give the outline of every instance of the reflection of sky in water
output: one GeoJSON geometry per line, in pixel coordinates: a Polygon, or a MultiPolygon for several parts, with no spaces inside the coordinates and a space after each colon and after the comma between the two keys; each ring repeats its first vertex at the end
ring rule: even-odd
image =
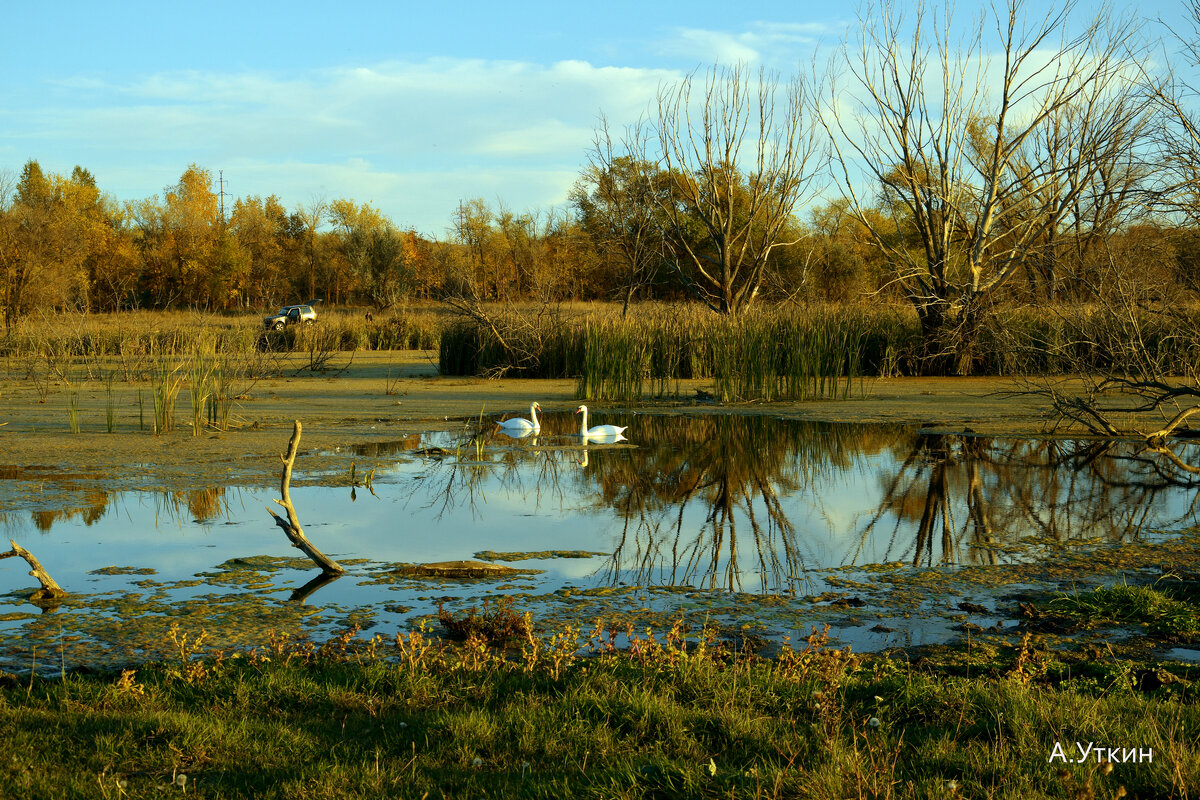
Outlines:
{"type": "MultiPolygon", "coordinates": [[[[374,494],[361,486],[352,502],[347,475],[308,476],[299,460],[291,494],[309,539],[335,560],[369,559],[309,598],[308,605],[324,609],[373,608],[377,625],[402,625],[405,613],[378,611],[391,604],[427,614],[443,596],[480,597],[499,585],[404,581],[391,585],[366,585],[389,564],[471,559],[479,552],[594,551],[604,556],[516,561],[513,566],[543,569],[546,573],[507,582],[537,595],[565,587],[683,584],[725,592],[814,592],[826,588],[820,570],[898,561],[915,565],[991,564],[1039,558],[1076,542],[1115,543],[1192,521],[1193,491],[1130,449],[1069,442],[1024,442],[956,436],[924,436],[911,427],[834,425],[730,416],[609,416],[604,421],[631,426],[629,445],[580,447],[568,415],[547,414],[541,435],[520,440],[487,435],[481,453],[454,434],[413,437],[390,448],[375,444],[356,455],[357,477],[374,467],[374,494]],[[439,456],[413,454],[430,445],[444,448],[439,456]]],[[[316,568],[265,573],[270,585],[253,590],[231,585],[171,587],[232,559],[264,555],[302,559],[267,514],[277,486],[177,493],[133,492],[89,497],[93,510],[34,524],[14,511],[5,516],[9,534],[36,555],[60,584],[73,593],[136,592],[146,576],[88,574],[105,566],[154,569],[158,590],[176,599],[252,591],[277,603],[317,574],[316,568]]],[[[0,562],[0,592],[23,592],[31,580],[12,561],[0,562]]],[[[0,621],[0,632],[18,633],[23,620],[0,621]]],[[[0,480],[0,498],[16,483],[0,480]]]]}

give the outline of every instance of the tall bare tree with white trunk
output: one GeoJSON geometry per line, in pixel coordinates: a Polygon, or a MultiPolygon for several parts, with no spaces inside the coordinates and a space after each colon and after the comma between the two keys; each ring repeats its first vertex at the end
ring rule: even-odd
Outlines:
{"type": "Polygon", "coordinates": [[[1181,30],[1177,27],[1168,30],[1167,47],[1176,50],[1174,69],[1168,70],[1163,77],[1146,73],[1145,79],[1158,106],[1163,112],[1163,124],[1156,128],[1155,142],[1160,146],[1157,154],[1162,180],[1158,187],[1159,207],[1178,215],[1193,226],[1200,223],[1200,116],[1195,109],[1200,97],[1200,83],[1186,77],[1200,68],[1200,0],[1185,0],[1182,4],[1189,29],[1181,30]]]}
{"type": "Polygon", "coordinates": [[[1018,0],[997,3],[963,28],[956,25],[949,7],[920,3],[908,11],[895,1],[862,7],[858,35],[842,47],[820,104],[820,116],[833,141],[835,172],[856,216],[895,267],[894,278],[917,311],[923,334],[922,370],[931,374],[965,374],[972,370],[980,324],[999,288],[1023,269],[1050,263],[1059,231],[1114,224],[1137,197],[1131,189],[1139,178],[1135,154],[1151,112],[1131,62],[1143,49],[1138,26],[1128,19],[1114,20],[1103,11],[1080,23],[1071,0],[1047,11],[1018,0]],[[875,211],[881,201],[903,224],[882,225],[875,211]]]}
{"type": "Polygon", "coordinates": [[[625,144],[637,163],[654,165],[668,176],[669,191],[650,195],[659,205],[665,233],[676,255],[680,272],[700,299],[720,313],[736,314],[750,305],[761,286],[774,249],[795,243],[786,236],[794,208],[812,194],[824,172],[826,148],[822,131],[808,119],[809,84],[800,74],[783,84],[774,73],[741,65],[716,66],[660,88],[651,117],[652,135],[633,138],[625,144]]]}

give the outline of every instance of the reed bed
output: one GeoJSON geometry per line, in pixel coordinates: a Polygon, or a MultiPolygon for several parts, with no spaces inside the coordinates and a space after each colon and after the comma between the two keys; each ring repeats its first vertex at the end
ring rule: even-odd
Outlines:
{"type": "Polygon", "coordinates": [[[804,309],[764,309],[732,320],[695,307],[648,306],[632,317],[583,313],[570,319],[550,318],[537,327],[525,320],[520,327],[498,317],[494,329],[468,320],[447,329],[442,338],[440,367],[443,374],[507,374],[516,376],[577,379],[577,396],[585,399],[630,400],[678,394],[680,380],[711,378],[721,400],[751,399],[780,400],[845,395],[862,374],[879,374],[894,353],[912,351],[917,335],[916,320],[889,308],[874,309],[827,307],[804,309]]]}
{"type": "MultiPolygon", "coordinates": [[[[726,400],[781,400],[844,395],[858,378],[920,374],[921,332],[914,310],[907,306],[827,305],[761,307],[734,320],[692,304],[643,303],[624,317],[615,303],[485,306],[486,321],[466,318],[441,305],[427,304],[372,318],[356,310],[322,309],[317,325],[264,331],[261,313],[222,314],[142,311],[100,315],[60,314],[26,318],[0,338],[0,352],[9,370],[33,381],[44,400],[51,386],[95,381],[154,382],[162,358],[191,361],[200,350],[212,355],[215,382],[230,382],[253,361],[266,370],[275,354],[438,349],[441,374],[574,379],[581,399],[629,400],[676,395],[683,380],[712,379],[714,393],[726,400]]],[[[1200,360],[1196,330],[1200,309],[1181,309],[1170,315],[1135,309],[1123,317],[1097,305],[997,309],[982,325],[973,368],[974,374],[1005,376],[1121,371],[1149,367],[1163,373],[1188,374],[1200,360]]],[[[223,396],[199,394],[200,412],[211,425],[227,413],[223,396]]]]}
{"type": "Polygon", "coordinates": [[[367,319],[364,313],[348,310],[321,311],[317,325],[274,331],[264,331],[260,312],[232,315],[195,312],[139,311],[110,314],[75,314],[38,315],[24,319],[5,335],[0,335],[0,357],[19,360],[37,358],[61,367],[69,362],[82,378],[100,378],[100,358],[118,358],[125,379],[146,375],[149,355],[190,355],[200,345],[221,354],[249,354],[257,351],[298,352],[306,350],[308,337],[317,329],[332,337],[338,351],[437,349],[443,328],[453,319],[445,309],[429,306],[367,319]]]}
{"type": "MultiPolygon", "coordinates": [[[[441,340],[441,373],[576,379],[578,396],[585,399],[630,400],[678,394],[681,379],[713,379],[714,393],[724,400],[790,400],[845,395],[859,378],[921,374],[921,330],[914,310],[903,306],[820,306],[762,308],[733,320],[694,306],[646,304],[627,318],[597,308],[534,322],[495,317],[494,329],[470,320],[448,327],[441,340]]],[[[1123,318],[1098,305],[1001,309],[984,321],[976,348],[974,374],[995,376],[1135,372],[1148,367],[1165,374],[1189,374],[1200,361],[1200,339],[1193,333],[1200,321],[1200,308],[1168,315],[1145,311],[1133,312],[1123,318]]]]}

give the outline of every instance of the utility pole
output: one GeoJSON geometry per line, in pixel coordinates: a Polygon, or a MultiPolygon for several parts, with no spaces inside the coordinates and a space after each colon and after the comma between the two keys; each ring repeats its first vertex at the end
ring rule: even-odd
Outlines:
{"type": "Polygon", "coordinates": [[[223,226],[226,222],[224,207],[224,198],[225,194],[224,189],[223,174],[223,170],[219,170],[219,191],[218,195],[219,199],[219,211],[222,223],[223,226]]]}

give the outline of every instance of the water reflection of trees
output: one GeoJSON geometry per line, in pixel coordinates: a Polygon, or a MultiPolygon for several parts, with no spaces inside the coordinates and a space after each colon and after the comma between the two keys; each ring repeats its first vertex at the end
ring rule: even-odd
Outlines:
{"type": "Polygon", "coordinates": [[[797,591],[808,566],[856,565],[901,560],[913,564],[995,564],[1051,555],[1062,547],[1133,540],[1149,529],[1177,527],[1194,519],[1197,479],[1154,454],[1129,443],[994,438],[924,433],[907,426],[838,425],[777,420],[764,417],[644,417],[637,417],[634,438],[639,447],[591,459],[584,490],[597,491],[594,505],[616,510],[623,523],[607,573],[608,579],[746,591],[749,579],[763,592],[797,591]],[[859,515],[850,525],[830,522],[827,530],[797,530],[797,519],[845,519],[845,504],[859,515]],[[872,500],[846,478],[865,470],[877,473],[878,495],[872,500]],[[843,543],[840,557],[818,552],[824,542],[843,543]],[[692,508],[705,512],[699,522],[692,508]]]}
{"type": "Polygon", "coordinates": [[[614,581],[632,571],[636,581],[742,591],[747,574],[757,573],[760,591],[798,591],[811,558],[805,547],[809,537],[798,534],[783,498],[804,492],[818,505],[822,497],[810,491],[833,474],[851,468],[861,456],[879,451],[901,436],[903,429],[895,426],[856,426],[782,421],[766,417],[707,416],[703,417],[638,417],[635,438],[640,447],[598,461],[588,480],[599,487],[598,504],[616,509],[624,522],[607,572],[614,581]],[[698,525],[690,520],[687,509],[698,506],[706,511],[698,525]]]}
{"type": "Polygon", "coordinates": [[[902,560],[915,564],[992,564],[1044,554],[1065,546],[1100,543],[1113,544],[1138,538],[1146,528],[1183,525],[1195,513],[1195,477],[1175,470],[1169,462],[1130,443],[1103,441],[1021,440],[938,434],[919,435],[897,453],[896,467],[881,474],[882,499],[877,510],[860,532],[857,545],[847,561],[862,564],[864,551],[870,549],[868,560],[902,560]],[[1172,495],[1180,498],[1174,511],[1166,508],[1172,495]]]}
{"type": "Polygon", "coordinates": [[[497,430],[490,419],[473,422],[469,422],[457,436],[442,445],[415,450],[414,454],[424,459],[427,469],[419,478],[427,488],[425,492],[413,494],[439,518],[457,507],[470,507],[475,514],[483,509],[488,491],[502,491],[510,496],[520,496],[531,509],[555,502],[561,507],[567,502],[561,475],[564,468],[574,464],[574,454],[562,452],[567,437],[551,435],[513,438],[497,430]]]}
{"type": "MultiPolygon", "coordinates": [[[[89,527],[97,523],[113,512],[119,512],[122,500],[130,497],[149,498],[154,505],[156,521],[180,522],[187,519],[200,523],[209,522],[229,515],[227,488],[222,486],[178,491],[161,490],[153,492],[112,492],[100,490],[88,490],[78,494],[72,501],[54,509],[37,509],[29,512],[29,519],[37,531],[48,534],[55,525],[77,522],[89,527]]],[[[8,526],[17,527],[14,517],[11,513],[5,516],[8,526]]]]}

